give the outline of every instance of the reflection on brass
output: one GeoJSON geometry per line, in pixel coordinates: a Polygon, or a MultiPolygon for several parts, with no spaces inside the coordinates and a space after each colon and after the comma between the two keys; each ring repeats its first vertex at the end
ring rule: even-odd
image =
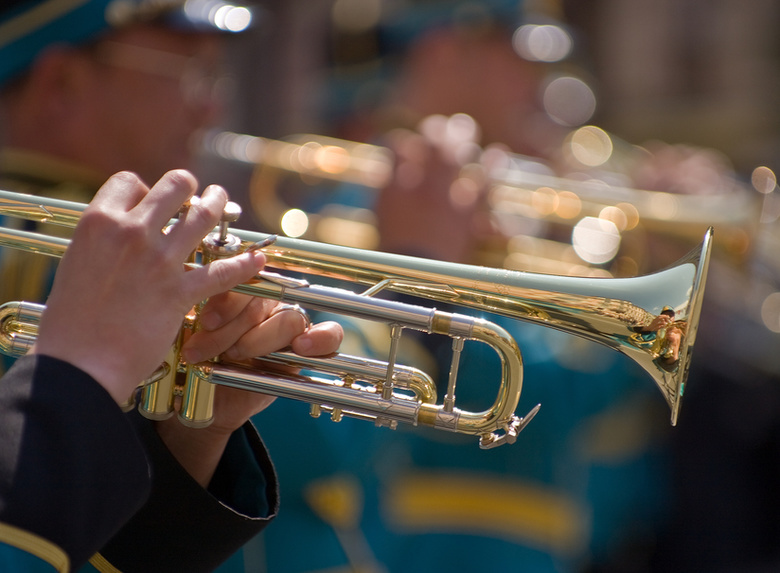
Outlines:
{"type": "MultiPolygon", "coordinates": [[[[282,354],[272,355],[276,368],[216,361],[194,370],[205,385],[220,384],[305,401],[315,405],[315,410],[370,419],[378,425],[393,427],[402,422],[479,436],[483,449],[512,442],[537,409],[520,419],[515,413],[522,386],[522,360],[517,344],[505,329],[486,319],[429,308],[424,303],[436,303],[500,315],[557,329],[604,345],[630,357],[651,376],[671,408],[671,423],[677,421],[697,328],[711,249],[712,229],[706,231],[702,244],[667,270],[641,277],[618,279],[554,276],[448,263],[280,237],[264,248],[268,268],[302,274],[296,279],[266,270],[234,291],[279,300],[310,309],[389,324],[394,332],[411,329],[429,333],[435,330],[456,340],[474,340],[490,345],[502,360],[502,380],[493,406],[482,412],[469,412],[454,406],[455,380],[449,380],[447,404],[438,404],[430,376],[396,364],[394,355],[385,362],[340,355],[314,363],[282,354]],[[392,297],[379,298],[386,290],[418,299],[419,305],[401,302],[392,297]],[[340,282],[340,288],[318,284],[340,282]],[[307,375],[289,373],[302,368],[307,375]],[[278,363],[286,366],[280,374],[278,363]]],[[[23,353],[35,334],[42,306],[8,302],[0,307],[0,350],[12,354],[23,353]]],[[[0,246],[60,255],[68,248],[66,241],[0,227],[0,246]]],[[[30,208],[0,215],[37,211],[36,205],[53,206],[70,213],[72,222],[86,206],[0,191],[0,204],[28,202],[30,208]]],[[[236,253],[269,237],[265,234],[231,230],[236,253]]],[[[452,372],[457,372],[458,352],[453,351],[452,372]]],[[[206,237],[203,250],[214,240],[206,237]]]]}
{"type": "Polygon", "coordinates": [[[675,320],[676,313],[671,307],[665,306],[659,315],[655,317],[648,323],[635,328],[636,333],[631,335],[631,340],[637,347],[645,349],[653,355],[656,363],[665,370],[674,371],[678,366],[680,355],[680,347],[687,331],[688,324],[686,320],[675,320]]]}

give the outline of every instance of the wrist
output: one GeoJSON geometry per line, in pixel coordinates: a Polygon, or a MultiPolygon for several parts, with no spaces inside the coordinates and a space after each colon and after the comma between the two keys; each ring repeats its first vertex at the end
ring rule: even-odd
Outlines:
{"type": "Polygon", "coordinates": [[[55,345],[36,342],[27,353],[42,355],[57,359],[70,364],[87,374],[110,395],[119,406],[125,405],[139,383],[121,377],[124,370],[120,367],[111,365],[104,355],[102,359],[98,359],[91,353],[80,353],[73,351],[64,350],[55,345]]]}
{"type": "Polygon", "coordinates": [[[156,429],[162,441],[183,468],[204,488],[208,486],[220,461],[231,434],[227,429],[217,427],[191,428],[183,425],[176,417],[156,423],[156,429]]]}

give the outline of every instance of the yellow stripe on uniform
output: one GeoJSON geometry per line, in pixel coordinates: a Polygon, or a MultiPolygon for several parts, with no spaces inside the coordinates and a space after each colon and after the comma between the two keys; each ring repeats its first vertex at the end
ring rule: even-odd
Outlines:
{"type": "Polygon", "coordinates": [[[121,573],[121,571],[115,567],[106,559],[99,553],[97,553],[89,559],[89,564],[93,566],[99,573],[121,573]]]}
{"type": "Polygon", "coordinates": [[[70,564],[68,555],[57,545],[45,539],[27,531],[4,523],[0,523],[0,541],[21,550],[42,560],[51,565],[59,573],[68,573],[70,569],[70,564]]]}
{"type": "Polygon", "coordinates": [[[562,553],[572,553],[580,550],[587,545],[590,535],[587,509],[564,493],[536,484],[496,477],[452,473],[420,472],[395,479],[382,503],[389,522],[401,532],[440,533],[454,533],[495,537],[562,553]]]}

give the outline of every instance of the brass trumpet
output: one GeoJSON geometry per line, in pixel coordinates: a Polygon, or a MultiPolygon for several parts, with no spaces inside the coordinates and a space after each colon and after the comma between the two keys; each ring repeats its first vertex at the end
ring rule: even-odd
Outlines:
{"type": "MultiPolygon", "coordinates": [[[[654,232],[669,238],[680,238],[685,244],[695,245],[702,233],[711,225],[718,225],[718,235],[715,247],[731,260],[743,261],[753,246],[760,217],[761,196],[734,179],[724,177],[719,188],[706,196],[638,189],[630,187],[616,174],[601,171],[592,177],[572,178],[554,175],[551,169],[538,159],[514,153],[502,153],[500,161],[493,162],[488,173],[490,184],[487,200],[489,210],[496,220],[507,225],[507,240],[515,234],[512,230],[518,219],[533,219],[570,228],[587,217],[612,222],[623,236],[636,229],[654,232]]],[[[263,229],[279,229],[289,236],[310,238],[350,246],[373,248],[373,234],[357,232],[355,241],[343,242],[343,238],[310,226],[305,234],[292,234],[283,229],[283,217],[293,209],[278,190],[280,173],[293,173],[306,182],[323,180],[359,186],[369,189],[379,189],[389,182],[394,164],[394,153],[386,147],[309,133],[295,134],[279,140],[226,131],[216,131],[205,134],[203,146],[209,154],[255,166],[250,185],[252,202],[263,229]]],[[[521,241],[510,241],[509,252],[519,244],[534,244],[533,252],[552,250],[559,254],[543,258],[549,262],[561,262],[560,250],[571,245],[524,235],[521,241]]],[[[352,219],[365,210],[343,208],[335,217],[343,217],[340,229],[358,227],[343,223],[343,219],[352,219]]],[[[516,267],[503,255],[490,254],[489,265],[516,267]]],[[[308,213],[307,217],[313,221],[327,217],[321,213],[308,213]]],[[[563,265],[551,265],[557,275],[563,265]]]]}
{"type": "MultiPolygon", "coordinates": [[[[671,423],[676,425],[696,334],[711,250],[712,229],[708,229],[700,246],[665,271],[637,278],[603,279],[553,276],[447,263],[412,257],[386,254],[281,237],[264,248],[269,268],[300,273],[307,278],[294,278],[266,270],[234,291],[298,304],[306,308],[391,324],[392,339],[386,363],[342,355],[325,359],[303,359],[280,353],[251,365],[215,361],[203,364],[182,364],[175,345],[168,360],[143,386],[139,406],[142,413],[155,420],[173,414],[178,374],[185,374],[179,418],[195,427],[209,424],[215,383],[305,401],[313,405],[312,412],[331,411],[334,421],[345,415],[371,419],[378,425],[394,427],[400,422],[479,436],[483,449],[514,442],[518,433],[538,411],[538,405],[522,419],[515,414],[522,386],[522,357],[516,343],[506,330],[487,320],[376,296],[386,290],[444,304],[454,305],[536,323],[594,341],[629,356],[651,376],[671,408],[671,423]],[[476,340],[491,346],[502,360],[502,380],[493,406],[482,412],[463,411],[454,404],[460,354],[465,340],[476,340]],[[453,338],[453,354],[448,385],[441,404],[437,403],[435,385],[427,374],[396,364],[397,343],[406,328],[453,338]],[[676,321],[658,332],[647,330],[655,316],[672,310],[676,321]],[[309,282],[334,279],[355,285],[370,285],[361,292],[309,282]],[[267,367],[268,360],[301,369],[312,374],[280,374],[267,367]]],[[[0,191],[0,215],[19,217],[73,227],[85,205],[0,191]]],[[[33,344],[42,306],[16,302],[0,306],[0,352],[21,355],[33,344]]],[[[237,230],[228,231],[226,223],[204,240],[199,250],[205,259],[229,255],[268,239],[269,235],[237,230]],[[214,244],[230,244],[229,252],[216,252],[214,244]]],[[[0,226],[0,246],[61,257],[69,241],[0,226]]]]}

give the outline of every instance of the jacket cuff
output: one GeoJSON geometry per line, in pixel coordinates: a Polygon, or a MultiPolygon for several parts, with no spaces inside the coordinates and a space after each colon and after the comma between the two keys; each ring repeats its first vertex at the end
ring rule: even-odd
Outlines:
{"type": "Polygon", "coordinates": [[[248,423],[234,434],[215,474],[218,480],[210,491],[201,487],[176,460],[159,437],[152,422],[137,414],[131,414],[146,447],[152,468],[152,492],[148,502],[100,553],[116,568],[124,572],[167,573],[171,571],[208,572],[214,569],[260,532],[278,511],[279,498],[277,476],[266,449],[252,425],[248,423]]]}
{"type": "Polygon", "coordinates": [[[143,450],[133,427],[105,389],[86,373],[66,362],[42,355],[28,355],[18,360],[0,382],[0,500],[0,522],[29,532],[62,548],[69,556],[74,567],[84,562],[109,539],[144,502],[150,487],[149,470],[143,450]]]}

